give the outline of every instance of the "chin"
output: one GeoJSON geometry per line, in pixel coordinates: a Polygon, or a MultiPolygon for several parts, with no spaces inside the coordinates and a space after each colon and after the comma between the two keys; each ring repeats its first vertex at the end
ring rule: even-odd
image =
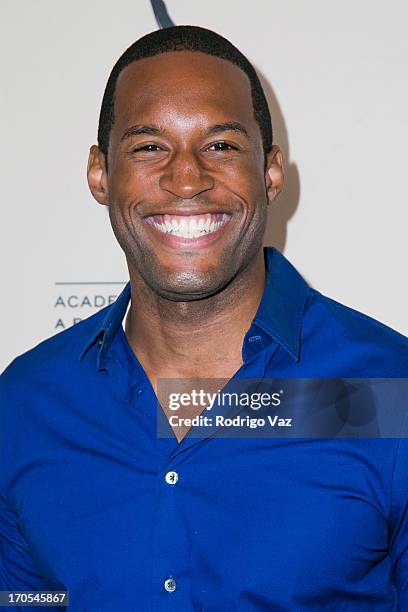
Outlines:
{"type": "Polygon", "coordinates": [[[165,278],[157,279],[155,283],[150,277],[150,286],[154,292],[166,299],[173,301],[179,301],[186,302],[204,299],[220,292],[227,282],[208,274],[202,274],[182,272],[169,275],[165,278]]]}

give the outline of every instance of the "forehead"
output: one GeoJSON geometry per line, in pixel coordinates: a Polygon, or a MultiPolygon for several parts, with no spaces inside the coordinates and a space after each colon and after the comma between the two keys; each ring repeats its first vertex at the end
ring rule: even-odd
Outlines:
{"type": "Polygon", "coordinates": [[[234,120],[244,122],[249,129],[257,129],[253,108],[249,77],[237,66],[226,60],[199,52],[177,51],[168,52],[133,62],[122,71],[117,81],[115,94],[114,127],[118,129],[126,128],[130,120],[140,122],[171,119],[177,115],[191,120],[216,121],[234,120]]]}

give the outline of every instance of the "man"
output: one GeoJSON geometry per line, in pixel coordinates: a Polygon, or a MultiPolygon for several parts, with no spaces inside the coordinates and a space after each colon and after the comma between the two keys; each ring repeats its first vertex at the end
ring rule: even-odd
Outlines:
{"type": "Polygon", "coordinates": [[[194,436],[194,426],[175,427],[171,437],[158,437],[156,429],[156,397],[161,379],[233,379],[367,377],[406,377],[408,373],[408,341],[397,332],[320,294],[309,286],[278,249],[262,247],[268,207],[283,186],[283,161],[279,146],[272,144],[271,122],[265,97],[253,67],[230,42],[208,30],[185,25],[151,33],[133,44],[116,63],[107,84],[101,110],[97,145],[90,147],[88,182],[95,200],[108,207],[113,230],[127,258],[130,280],[116,302],[79,324],[51,338],[14,360],[2,376],[0,501],[0,587],[4,590],[68,590],[72,610],[175,610],[408,610],[408,447],[405,439],[273,438],[194,436]]]}

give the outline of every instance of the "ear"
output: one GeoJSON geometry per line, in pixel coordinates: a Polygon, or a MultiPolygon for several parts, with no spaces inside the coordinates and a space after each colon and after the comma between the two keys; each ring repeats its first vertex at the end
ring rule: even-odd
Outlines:
{"type": "Polygon", "coordinates": [[[283,156],[281,150],[277,145],[273,145],[272,150],[268,153],[266,161],[265,178],[265,182],[267,191],[268,203],[269,205],[278,195],[282,189],[284,181],[284,177],[283,156]]]}
{"type": "Polygon", "coordinates": [[[109,204],[108,191],[108,185],[105,154],[101,151],[97,145],[92,145],[90,149],[87,168],[87,177],[90,190],[93,196],[100,204],[108,206],[109,204]]]}

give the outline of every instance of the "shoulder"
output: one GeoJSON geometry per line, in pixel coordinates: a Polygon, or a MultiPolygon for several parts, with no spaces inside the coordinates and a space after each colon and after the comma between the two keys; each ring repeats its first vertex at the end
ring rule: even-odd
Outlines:
{"type": "Polygon", "coordinates": [[[13,359],[0,376],[0,391],[13,386],[27,383],[31,380],[45,379],[53,377],[58,373],[68,374],[68,368],[73,367],[78,363],[82,351],[88,341],[90,342],[97,332],[108,310],[113,305],[109,305],[89,317],[70,327],[42,341],[32,348],[13,359]]]}
{"type": "Polygon", "coordinates": [[[306,304],[304,321],[305,327],[304,333],[312,343],[316,343],[322,348],[334,352],[339,360],[343,356],[356,365],[356,375],[377,376],[408,376],[408,338],[390,327],[368,315],[352,308],[324,295],[315,289],[309,288],[306,304]]]}
{"type": "Polygon", "coordinates": [[[61,419],[71,405],[87,394],[92,383],[92,374],[97,369],[88,367],[80,357],[86,346],[91,344],[101,328],[109,305],[86,319],[44,340],[29,350],[18,356],[8,365],[0,377],[0,460],[3,453],[9,463],[15,451],[9,446],[15,444],[25,447],[31,432],[36,431],[41,423],[43,427],[57,419],[61,419]]]}
{"type": "MultiPolygon", "coordinates": [[[[84,399],[92,395],[92,387],[98,370],[80,358],[86,347],[91,345],[104,325],[104,318],[112,304],[74,325],[43,341],[14,359],[0,376],[0,464],[6,466],[11,475],[12,467],[37,450],[39,444],[45,449],[52,438],[67,430],[68,424],[72,427],[76,427],[76,411],[71,408],[86,406],[84,399]]],[[[6,469],[0,475],[0,490],[4,482],[6,469]]]]}
{"type": "Polygon", "coordinates": [[[361,339],[366,337],[371,338],[375,338],[379,343],[404,351],[408,351],[408,338],[394,329],[364,313],[354,309],[331,298],[326,296],[314,289],[310,289],[309,294],[309,298],[320,311],[326,315],[327,319],[327,323],[344,332],[352,332],[355,337],[361,339]]]}

